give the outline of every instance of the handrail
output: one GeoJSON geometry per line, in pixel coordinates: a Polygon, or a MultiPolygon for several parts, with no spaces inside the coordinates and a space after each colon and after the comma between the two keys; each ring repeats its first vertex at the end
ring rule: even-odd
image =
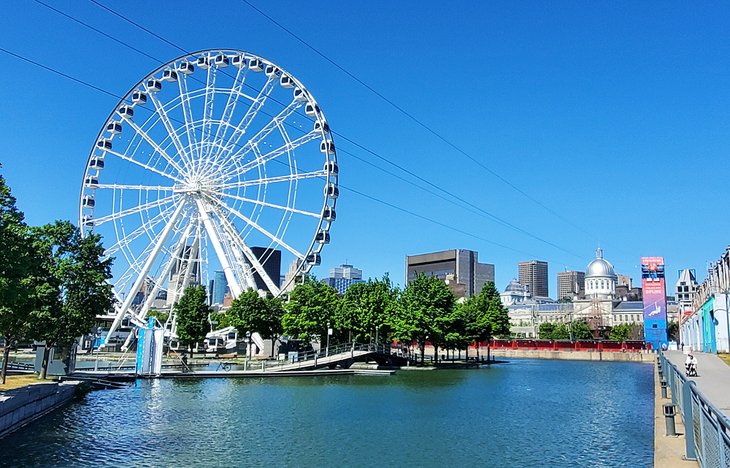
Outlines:
{"type": "Polygon", "coordinates": [[[730,419],[720,410],[698,389],[694,380],[686,378],[676,366],[668,360],[664,353],[660,351],[657,362],[660,366],[660,378],[665,381],[671,390],[672,403],[677,404],[685,426],[685,458],[698,461],[701,467],[719,467],[730,466],[730,419]]]}

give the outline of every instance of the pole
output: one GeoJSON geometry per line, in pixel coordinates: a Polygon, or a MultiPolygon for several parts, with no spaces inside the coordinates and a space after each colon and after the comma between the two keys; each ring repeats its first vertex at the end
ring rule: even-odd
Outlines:
{"type": "Polygon", "coordinates": [[[379,328],[377,324],[375,327],[376,334],[375,341],[375,347],[377,353],[378,347],[378,332],[379,328]]]}
{"type": "Polygon", "coordinates": [[[328,320],[327,325],[327,331],[326,350],[326,357],[330,356],[329,355],[329,346],[331,330],[330,327],[330,323],[328,320]]]}

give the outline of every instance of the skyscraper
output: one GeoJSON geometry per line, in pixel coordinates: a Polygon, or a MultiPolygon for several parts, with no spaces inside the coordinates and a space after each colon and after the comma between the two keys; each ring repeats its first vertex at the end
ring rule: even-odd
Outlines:
{"type": "Polygon", "coordinates": [[[417,274],[424,274],[430,276],[435,276],[445,281],[449,279],[449,284],[455,294],[468,298],[479,293],[485,283],[489,281],[494,282],[495,268],[493,264],[483,263],[478,263],[478,252],[462,249],[449,250],[410,256],[406,256],[406,285],[414,280],[417,274]]]}
{"type": "MultiPolygon", "coordinates": [[[[252,247],[251,250],[259,262],[261,263],[266,274],[277,287],[278,285],[281,273],[281,250],[261,247],[252,247]]],[[[257,289],[267,291],[269,290],[265,282],[259,273],[253,268],[254,275],[254,279],[257,289]]]]}
{"type": "Polygon", "coordinates": [[[557,299],[559,300],[567,298],[570,299],[583,297],[585,293],[584,287],[585,279],[585,273],[581,271],[564,271],[562,272],[558,272],[557,276],[558,286],[558,294],[557,299]]]}
{"type": "Polygon", "coordinates": [[[339,267],[335,267],[330,270],[330,277],[326,279],[327,284],[337,290],[339,294],[344,294],[349,287],[353,284],[363,282],[362,277],[362,270],[353,267],[353,265],[343,264],[339,267]]]}
{"type": "Polygon", "coordinates": [[[213,278],[212,282],[211,293],[211,304],[223,304],[225,295],[228,285],[226,277],[224,271],[216,271],[213,278]]]}
{"type": "Polygon", "coordinates": [[[518,271],[519,283],[529,288],[529,293],[534,297],[549,297],[548,282],[548,263],[544,261],[534,260],[520,262],[518,265],[518,271]]]}

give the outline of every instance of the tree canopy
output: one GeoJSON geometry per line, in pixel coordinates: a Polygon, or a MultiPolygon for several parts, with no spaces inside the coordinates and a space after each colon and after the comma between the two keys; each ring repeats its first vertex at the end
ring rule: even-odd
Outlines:
{"type": "Polygon", "coordinates": [[[207,294],[204,286],[189,286],[185,290],[180,298],[174,305],[174,311],[176,315],[177,331],[178,338],[180,342],[188,346],[192,356],[193,350],[195,345],[203,341],[210,330],[209,316],[212,311],[207,302],[207,294]]]}
{"type": "Polygon", "coordinates": [[[28,317],[31,331],[29,337],[45,343],[42,371],[40,377],[44,379],[50,348],[56,345],[69,346],[75,342],[76,338],[90,332],[95,324],[97,315],[106,313],[113,308],[114,300],[110,283],[112,259],[103,259],[104,249],[99,235],[92,234],[82,237],[80,231],[68,221],[58,221],[38,228],[32,228],[33,248],[40,257],[39,265],[45,274],[36,286],[35,306],[28,317]]]}
{"type": "Polygon", "coordinates": [[[378,335],[384,341],[388,339],[392,331],[392,317],[397,307],[398,291],[392,284],[387,273],[382,279],[378,280],[369,279],[367,282],[354,284],[348,288],[343,297],[341,306],[336,323],[337,338],[359,341],[368,341],[374,338],[376,327],[378,328],[378,335]]]}
{"type": "Polygon", "coordinates": [[[285,312],[282,318],[282,325],[284,333],[298,340],[323,342],[327,334],[327,324],[333,325],[338,317],[339,299],[337,291],[326,284],[307,277],[302,284],[298,285],[291,293],[285,312]]]}

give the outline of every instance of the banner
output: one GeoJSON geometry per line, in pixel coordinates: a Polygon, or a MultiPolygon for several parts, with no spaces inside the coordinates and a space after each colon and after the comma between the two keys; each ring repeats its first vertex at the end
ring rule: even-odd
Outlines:
{"type": "Polygon", "coordinates": [[[668,344],[667,331],[667,320],[666,291],[664,271],[664,261],[663,257],[642,257],[641,261],[642,267],[644,338],[647,343],[651,343],[653,349],[665,349],[668,344]]]}

